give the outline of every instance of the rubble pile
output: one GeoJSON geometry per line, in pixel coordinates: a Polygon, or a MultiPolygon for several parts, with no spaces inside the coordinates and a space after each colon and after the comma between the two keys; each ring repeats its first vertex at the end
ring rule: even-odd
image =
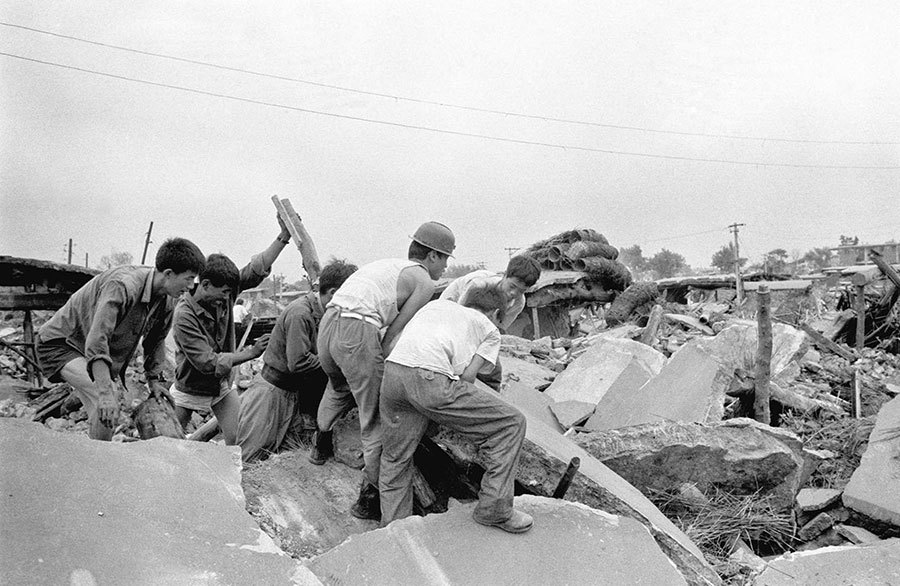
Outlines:
{"type": "Polygon", "coordinates": [[[632,282],[631,272],[623,264],[617,261],[618,249],[611,245],[604,235],[592,229],[576,229],[563,232],[552,237],[538,242],[528,248],[527,252],[539,262],[544,270],[574,270],[583,272],[588,275],[590,281],[597,282],[607,289],[621,291],[627,288],[632,282]]]}

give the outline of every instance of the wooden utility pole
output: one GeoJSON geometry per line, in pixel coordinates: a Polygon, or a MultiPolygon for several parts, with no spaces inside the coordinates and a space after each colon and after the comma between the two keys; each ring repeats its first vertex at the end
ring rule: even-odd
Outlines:
{"type": "Polygon", "coordinates": [[[738,305],[740,305],[743,298],[743,288],[740,271],[740,266],[739,243],[738,237],[739,227],[746,225],[742,223],[734,223],[728,227],[732,230],[734,237],[734,252],[735,256],[734,261],[734,270],[736,281],[736,300],[738,305]]]}
{"type": "Polygon", "coordinates": [[[273,195],[272,200],[280,217],[291,234],[295,244],[300,252],[303,266],[307,274],[311,286],[317,282],[321,269],[317,252],[313,241],[291,203],[289,199],[279,199],[277,195],[273,195]]]}
{"type": "Polygon", "coordinates": [[[73,247],[73,241],[70,237],[68,240],[68,258],[67,263],[70,264],[72,263],[73,247]]]}
{"type": "Polygon", "coordinates": [[[145,264],[148,247],[151,241],[151,235],[153,227],[153,221],[151,221],[149,227],[146,237],[142,255],[141,264],[143,265],[145,264]]]}
{"type": "Polygon", "coordinates": [[[89,268],[89,261],[88,263],[89,256],[87,252],[85,254],[85,268],[89,268]]]}
{"type": "Polygon", "coordinates": [[[767,425],[771,425],[770,403],[770,392],[769,388],[771,376],[772,336],[772,326],[770,314],[770,294],[768,286],[764,284],[760,284],[757,291],[758,320],[758,329],[757,336],[758,340],[755,379],[754,417],[758,421],[767,425]]]}
{"type": "Polygon", "coordinates": [[[518,247],[507,247],[503,248],[507,251],[509,258],[511,258],[515,252],[519,251],[521,249],[518,247]]]}
{"type": "Polygon", "coordinates": [[[865,345],[865,329],[866,307],[864,293],[865,285],[855,285],[854,308],[856,315],[856,340],[855,347],[858,352],[861,352],[865,345]]]}

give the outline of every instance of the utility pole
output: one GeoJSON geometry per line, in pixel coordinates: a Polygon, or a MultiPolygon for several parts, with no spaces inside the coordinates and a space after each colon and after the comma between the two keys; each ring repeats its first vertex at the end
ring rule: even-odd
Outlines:
{"type": "Polygon", "coordinates": [[[508,254],[509,258],[511,258],[515,252],[519,251],[521,249],[518,247],[505,247],[504,250],[506,250],[508,254]]]}
{"type": "Polygon", "coordinates": [[[73,245],[73,241],[70,237],[68,240],[68,258],[67,263],[70,264],[72,263],[73,245]]]}
{"type": "Polygon", "coordinates": [[[734,234],[734,251],[735,255],[734,262],[734,269],[736,280],[736,300],[738,305],[742,304],[743,294],[743,288],[740,271],[740,266],[739,243],[738,237],[739,227],[746,225],[742,223],[734,223],[728,226],[734,234]]]}
{"type": "Polygon", "coordinates": [[[89,256],[87,252],[85,254],[85,268],[89,268],[88,260],[89,256]]]}
{"type": "Polygon", "coordinates": [[[151,221],[149,227],[146,237],[145,243],[141,260],[141,264],[144,265],[145,263],[148,247],[151,241],[151,235],[153,227],[153,221],[151,221]]]}

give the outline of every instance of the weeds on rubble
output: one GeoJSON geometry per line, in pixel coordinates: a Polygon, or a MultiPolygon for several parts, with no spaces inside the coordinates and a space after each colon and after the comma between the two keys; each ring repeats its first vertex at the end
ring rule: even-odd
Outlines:
{"type": "Polygon", "coordinates": [[[650,499],[669,518],[698,546],[717,572],[733,584],[743,584],[739,567],[728,559],[737,541],[741,539],[761,555],[779,554],[789,550],[794,539],[795,525],[791,511],[780,511],[774,506],[771,497],[754,494],[742,496],[735,495],[714,487],[706,496],[709,502],[699,503],[695,497],[685,496],[668,491],[650,490],[650,499]]]}
{"type": "Polygon", "coordinates": [[[833,418],[815,418],[787,412],[782,415],[783,427],[792,431],[798,435],[807,449],[831,452],[832,456],[821,461],[806,483],[806,487],[843,489],[858,466],[875,423],[875,416],[856,419],[851,417],[833,418]]]}

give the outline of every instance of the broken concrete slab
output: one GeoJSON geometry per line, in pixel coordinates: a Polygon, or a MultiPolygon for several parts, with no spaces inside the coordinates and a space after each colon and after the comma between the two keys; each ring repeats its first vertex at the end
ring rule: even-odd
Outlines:
{"type": "MultiPolygon", "coordinates": [[[[757,350],[757,325],[755,321],[745,320],[734,320],[714,337],[697,337],[688,344],[697,344],[709,352],[726,367],[732,370],[739,368],[754,373],[757,350]]],[[[809,339],[804,332],[787,324],[772,323],[772,343],[771,376],[773,380],[778,380],[781,373],[789,364],[802,358],[809,346],[809,339]]]]}
{"type": "Polygon", "coordinates": [[[560,433],[566,431],[551,410],[554,401],[543,392],[537,390],[523,383],[511,380],[500,387],[500,395],[523,412],[538,419],[560,433]]]}
{"type": "Polygon", "coordinates": [[[795,496],[799,489],[804,462],[802,456],[761,428],[769,427],[754,421],[745,425],[723,425],[682,424],[666,421],[603,431],[579,433],[574,436],[573,441],[598,460],[643,492],[651,490],[676,492],[685,483],[694,484],[703,493],[718,487],[736,495],[771,495],[773,506],[786,509],[793,507],[795,496]]]}
{"type": "MultiPolygon", "coordinates": [[[[603,411],[622,412],[626,409],[624,403],[649,381],[652,375],[637,359],[633,359],[610,386],[603,402],[603,411]]],[[[594,413],[584,426],[587,430],[604,430],[604,420],[606,416],[602,413],[597,413],[596,408],[594,413]]]]}
{"type": "Polygon", "coordinates": [[[436,584],[510,586],[525,584],[636,584],[678,586],[686,583],[643,526],[635,520],[598,511],[581,504],[532,496],[516,497],[516,507],[535,517],[534,527],[526,533],[514,535],[475,523],[471,517],[474,504],[452,506],[447,513],[401,519],[384,528],[355,537],[311,562],[310,566],[326,585],[414,586],[436,584]]]}
{"type": "Polygon", "coordinates": [[[0,546],[0,565],[4,583],[20,585],[57,584],[166,584],[171,585],[222,584],[236,585],[274,584],[320,584],[303,565],[285,555],[246,513],[240,482],[240,449],[213,444],[162,438],[131,443],[96,442],[83,435],[55,433],[38,424],[0,418],[0,453],[3,459],[0,546]]]}
{"type": "Polygon", "coordinates": [[[615,394],[608,393],[598,404],[595,415],[590,422],[591,429],[598,430],[613,429],[664,420],[682,422],[716,422],[722,419],[725,394],[734,373],[724,368],[707,352],[690,341],[673,354],[661,371],[635,392],[627,393],[624,387],[617,387],[615,394]]]}
{"type": "Polygon", "coordinates": [[[836,524],[835,529],[840,535],[853,544],[862,544],[875,543],[881,541],[881,538],[877,535],[861,527],[842,524],[836,524]]]}
{"type": "Polygon", "coordinates": [[[854,472],[844,490],[843,501],[845,506],[870,518],[900,526],[900,461],[896,458],[900,450],[900,436],[897,432],[897,423],[900,419],[900,397],[896,397],[882,406],[878,414],[875,426],[870,435],[867,449],[863,455],[859,466],[854,472]]]}
{"type": "Polygon", "coordinates": [[[889,539],[876,544],[856,546],[835,546],[797,553],[791,553],[769,561],[767,567],[756,579],[755,586],[859,586],[896,584],[900,582],[900,539],[889,539]]]}
{"type": "Polygon", "coordinates": [[[834,489],[812,488],[804,488],[798,492],[796,500],[797,506],[801,512],[813,512],[822,511],[841,499],[842,491],[834,489]]]}
{"type": "MultiPolygon", "coordinates": [[[[564,498],[610,513],[636,519],[647,527],[665,553],[675,564],[691,586],[707,586],[722,582],[695,544],[637,489],[574,443],[525,412],[527,420],[526,436],[515,479],[532,494],[551,497],[556,491],[573,458],[578,458],[579,466],[566,490],[564,498]]],[[[472,443],[442,427],[433,440],[442,445],[452,446],[453,453],[483,467],[483,462],[472,443]]]]}
{"type": "Polygon", "coordinates": [[[565,429],[567,429],[585,422],[594,412],[596,405],[591,403],[587,403],[580,401],[564,401],[551,404],[550,408],[560,425],[565,429]]]}
{"type": "Polygon", "coordinates": [[[518,382],[532,388],[537,389],[546,388],[556,377],[557,373],[550,369],[534,362],[513,356],[501,355],[500,362],[502,366],[504,382],[518,382]]]}
{"type": "Polygon", "coordinates": [[[596,404],[601,400],[613,383],[634,358],[652,375],[658,374],[667,360],[663,354],[647,345],[629,339],[617,338],[599,338],[590,348],[575,360],[562,372],[555,379],[545,392],[557,402],[573,400],[596,404]]]}

